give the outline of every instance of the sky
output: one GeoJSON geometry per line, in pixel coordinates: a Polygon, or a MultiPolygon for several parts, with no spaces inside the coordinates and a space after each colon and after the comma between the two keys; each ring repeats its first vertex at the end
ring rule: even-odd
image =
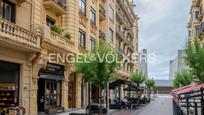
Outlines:
{"type": "Polygon", "coordinates": [[[170,60],[174,59],[176,56],[178,48],[179,49],[183,49],[185,46],[185,42],[187,38],[187,23],[189,19],[189,14],[191,3],[192,0],[134,0],[136,4],[136,12],[140,18],[139,21],[139,49],[147,49],[149,54],[153,55],[154,57],[154,61],[149,62],[148,65],[148,74],[149,78],[158,79],[160,80],[169,79],[169,66],[170,60]]]}

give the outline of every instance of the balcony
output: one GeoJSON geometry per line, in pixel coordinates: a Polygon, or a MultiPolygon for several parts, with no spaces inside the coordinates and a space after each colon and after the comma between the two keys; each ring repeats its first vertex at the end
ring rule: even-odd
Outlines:
{"type": "Polygon", "coordinates": [[[123,23],[126,28],[129,28],[127,23],[125,19],[124,20],[124,16],[123,16],[121,11],[117,11],[116,14],[117,18],[123,23]]]}
{"type": "Polygon", "coordinates": [[[8,45],[10,48],[10,46],[19,48],[28,51],[32,51],[36,52],[40,51],[41,45],[40,47],[41,41],[41,36],[38,35],[28,30],[18,26],[14,24],[3,19],[0,19],[0,40],[3,45],[8,45]]]}
{"type": "Polygon", "coordinates": [[[116,29],[116,33],[121,39],[122,37],[122,39],[127,45],[129,43],[127,39],[123,33],[117,25],[116,29]]]}
{"type": "Polygon", "coordinates": [[[43,28],[44,36],[43,35],[44,40],[44,44],[50,44],[48,45],[50,48],[51,49],[59,50],[60,48],[60,51],[68,52],[77,53],[76,46],[75,48],[75,43],[70,40],[71,39],[66,38],[60,34],[59,34],[55,32],[51,31],[49,27],[45,25],[43,28]]]}
{"type": "Polygon", "coordinates": [[[122,39],[125,43],[126,44],[128,45],[128,48],[131,48],[129,49],[134,50],[134,46],[127,40],[127,36],[126,38],[125,36],[118,26],[116,28],[116,33],[121,39],[122,37],[122,39]]]}
{"type": "Polygon", "coordinates": [[[133,52],[134,48],[134,47],[130,42],[128,46],[133,52]]]}
{"type": "Polygon", "coordinates": [[[204,23],[201,23],[199,28],[198,35],[200,37],[204,35],[204,23]]]}
{"type": "Polygon", "coordinates": [[[91,31],[94,35],[98,34],[95,32],[97,32],[97,28],[96,23],[95,23],[91,21],[90,22],[91,27],[91,31]]]}
{"type": "Polygon", "coordinates": [[[79,13],[79,23],[86,28],[88,20],[88,19],[84,13],[80,10],[79,13]]]}
{"type": "Polygon", "coordinates": [[[199,13],[198,20],[201,21],[203,20],[203,13],[199,13]]]}
{"type": "Polygon", "coordinates": [[[106,16],[106,11],[102,4],[99,5],[99,11],[100,15],[99,19],[100,17],[100,21],[104,20],[106,16]]]}
{"type": "Polygon", "coordinates": [[[131,73],[127,71],[122,69],[123,68],[119,69],[116,73],[118,76],[125,77],[126,80],[129,76],[130,74],[131,73]]]}
{"type": "Polygon", "coordinates": [[[100,0],[104,3],[107,1],[105,0],[100,0]]]}
{"type": "Polygon", "coordinates": [[[16,0],[17,4],[21,4],[25,2],[27,0],[16,0]]]}
{"type": "Polygon", "coordinates": [[[123,8],[122,9],[126,14],[128,19],[130,20],[131,24],[135,23],[134,22],[134,17],[133,17],[131,12],[129,12],[128,7],[128,6],[123,3],[126,1],[122,0],[118,0],[117,5],[121,7],[119,8],[123,8]]]}
{"type": "Polygon", "coordinates": [[[104,38],[106,37],[105,33],[101,30],[99,30],[99,38],[103,40],[107,40],[104,38]]]}
{"type": "Polygon", "coordinates": [[[66,0],[44,0],[44,5],[46,9],[49,9],[56,13],[56,14],[61,15],[66,13],[66,0]]]}

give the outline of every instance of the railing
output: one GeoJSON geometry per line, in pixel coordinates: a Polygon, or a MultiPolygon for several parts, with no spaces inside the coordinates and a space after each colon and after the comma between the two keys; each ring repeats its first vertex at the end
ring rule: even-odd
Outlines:
{"type": "MultiPolygon", "coordinates": [[[[50,32],[50,36],[51,34],[50,39],[56,42],[58,43],[56,45],[64,47],[70,47],[70,45],[74,45],[74,43],[69,40],[71,39],[66,38],[59,34],[55,32],[51,31],[50,32]]],[[[54,43],[54,42],[53,41],[53,43],[54,43]]]]}
{"type": "Polygon", "coordinates": [[[123,33],[117,25],[116,30],[116,32],[123,40],[128,46],[129,48],[134,49],[134,47],[127,39],[127,38],[123,33]]]}
{"type": "Polygon", "coordinates": [[[18,42],[31,46],[35,47],[36,48],[40,48],[41,37],[38,35],[28,30],[18,26],[10,22],[3,19],[0,19],[0,36],[2,36],[12,40],[18,42]]]}
{"type": "Polygon", "coordinates": [[[117,4],[121,6],[121,7],[125,12],[127,14],[129,19],[130,19],[130,20],[132,24],[134,20],[131,14],[131,11],[130,13],[127,7],[129,7],[124,4],[125,1],[123,0],[118,0],[117,4]]]}
{"type": "Polygon", "coordinates": [[[127,39],[123,33],[117,25],[116,29],[116,33],[123,39],[123,42],[124,40],[127,45],[129,43],[127,39]]]}
{"type": "MultiPolygon", "coordinates": [[[[52,1],[65,10],[66,10],[66,0],[50,0],[52,1]]],[[[49,0],[44,0],[47,1],[51,1],[49,0]]]]}
{"type": "Polygon", "coordinates": [[[117,15],[125,26],[127,28],[129,28],[127,23],[125,19],[124,20],[124,16],[123,16],[121,11],[117,11],[116,13],[117,15]]]}
{"type": "Polygon", "coordinates": [[[99,11],[105,18],[106,14],[106,11],[102,5],[100,3],[99,7],[99,11]]]}

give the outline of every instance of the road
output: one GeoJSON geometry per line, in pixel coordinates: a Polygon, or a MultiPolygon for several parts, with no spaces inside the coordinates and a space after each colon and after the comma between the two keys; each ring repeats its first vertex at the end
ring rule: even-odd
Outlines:
{"type": "Polygon", "coordinates": [[[173,115],[173,109],[172,102],[172,98],[158,98],[156,99],[151,103],[145,107],[140,111],[132,115],[173,115]]]}
{"type": "Polygon", "coordinates": [[[123,111],[125,110],[117,112],[111,115],[173,115],[172,102],[172,98],[166,97],[162,97],[164,98],[158,98],[156,99],[146,106],[145,107],[138,110],[133,111],[129,110],[123,111]]]}

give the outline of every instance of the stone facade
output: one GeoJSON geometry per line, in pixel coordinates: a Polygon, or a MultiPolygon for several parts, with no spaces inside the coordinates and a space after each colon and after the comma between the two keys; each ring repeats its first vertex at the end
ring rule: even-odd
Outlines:
{"type": "MultiPolygon", "coordinates": [[[[12,3],[16,8],[15,24],[3,19],[2,15],[2,11],[0,11],[0,61],[6,61],[20,64],[20,76],[19,99],[19,105],[20,105],[26,108],[26,115],[38,115],[38,89],[39,72],[41,68],[45,68],[49,62],[48,57],[50,53],[72,53],[76,55],[85,51],[91,51],[91,45],[90,38],[94,38],[97,45],[102,39],[108,42],[115,48],[125,55],[131,55],[138,52],[138,26],[137,22],[139,18],[134,12],[135,5],[130,0],[86,0],[86,15],[83,15],[79,6],[79,0],[66,0],[65,5],[60,4],[54,0],[13,0],[12,3]],[[64,29],[63,35],[68,32],[70,36],[68,40],[65,36],[51,31],[47,24],[48,17],[54,20],[56,25],[64,29]],[[79,45],[80,42],[79,37],[79,33],[80,29],[86,33],[86,38],[85,47],[81,48],[79,45]],[[90,10],[94,9],[96,16],[96,20],[95,24],[91,22],[90,10]],[[113,40],[110,42],[110,34],[109,29],[113,30],[113,40]],[[112,20],[109,12],[111,7],[113,10],[113,20],[112,20]]],[[[69,107],[68,101],[68,94],[69,90],[68,85],[71,73],[75,72],[73,64],[69,63],[62,63],[56,62],[55,64],[64,66],[64,78],[61,84],[62,89],[61,90],[62,95],[61,100],[61,105],[66,111],[69,107]]],[[[82,83],[82,75],[78,73],[76,75],[75,87],[75,108],[80,108],[87,105],[88,93],[86,93],[88,88],[86,83],[82,83]],[[81,90],[84,90],[83,98],[84,98],[82,106],[82,95],[81,90]]],[[[127,62],[121,65],[121,69],[117,72],[118,78],[128,79],[130,73],[136,71],[137,71],[137,64],[127,62]]],[[[3,2],[0,0],[0,4],[3,2]]]]}
{"type": "Polygon", "coordinates": [[[203,38],[204,24],[203,22],[204,20],[203,14],[204,10],[203,5],[204,1],[202,0],[192,0],[192,3],[190,11],[190,17],[189,21],[187,25],[188,31],[188,37],[190,41],[196,38],[196,37],[203,38]]]}

